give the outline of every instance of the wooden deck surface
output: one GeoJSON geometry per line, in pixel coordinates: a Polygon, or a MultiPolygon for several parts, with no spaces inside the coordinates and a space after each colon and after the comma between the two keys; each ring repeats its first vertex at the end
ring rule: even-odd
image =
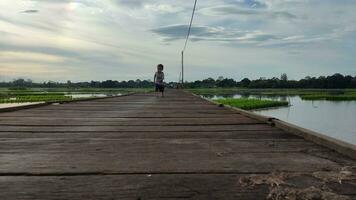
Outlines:
{"type": "Polygon", "coordinates": [[[0,113],[0,199],[58,200],[123,199],[143,200],[148,199],[285,199],[295,196],[301,199],[307,199],[304,195],[319,195],[320,199],[356,199],[356,162],[340,154],[256,120],[241,115],[231,110],[217,106],[185,92],[173,90],[169,90],[164,98],[158,98],[151,94],[136,94],[127,96],[66,104],[46,106],[12,112],[0,113]]]}

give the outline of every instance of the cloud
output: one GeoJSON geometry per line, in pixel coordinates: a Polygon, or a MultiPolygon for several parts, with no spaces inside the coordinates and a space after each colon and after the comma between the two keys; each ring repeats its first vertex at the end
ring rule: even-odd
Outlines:
{"type": "Polygon", "coordinates": [[[275,11],[256,9],[243,9],[232,5],[224,6],[226,5],[222,6],[218,6],[205,8],[200,10],[200,12],[206,15],[218,16],[235,15],[241,15],[259,17],[280,18],[291,19],[295,19],[298,17],[297,16],[286,11],[275,11]]]}
{"type": "Polygon", "coordinates": [[[238,5],[236,6],[247,8],[260,9],[267,8],[267,4],[261,1],[255,0],[225,0],[226,3],[229,3],[233,5],[238,5]]]}
{"type": "Polygon", "coordinates": [[[113,0],[116,4],[126,6],[132,8],[136,8],[141,7],[143,6],[145,1],[143,0],[113,0]]]}
{"type": "MultiPolygon", "coordinates": [[[[222,27],[200,26],[193,26],[191,32],[191,37],[190,37],[192,41],[211,41],[230,42],[249,43],[253,43],[262,42],[278,38],[278,36],[273,35],[264,33],[260,31],[242,31],[233,29],[229,29],[222,27]]],[[[165,41],[170,41],[174,40],[185,39],[188,28],[188,25],[172,25],[158,28],[151,31],[162,36],[165,41]]]]}
{"type": "Polygon", "coordinates": [[[0,64],[0,74],[5,74],[9,77],[24,77],[28,78],[29,76],[34,77],[44,77],[49,78],[49,79],[59,75],[60,74],[69,74],[70,72],[69,70],[63,69],[55,69],[47,66],[41,65],[36,65],[28,66],[19,64],[15,65],[12,65],[0,64]]]}
{"type": "Polygon", "coordinates": [[[0,31],[0,35],[5,36],[11,36],[9,37],[14,36],[20,36],[18,34],[10,32],[4,31],[0,31]]]}
{"type": "Polygon", "coordinates": [[[7,61],[14,62],[22,61],[31,62],[51,63],[59,63],[64,62],[64,59],[61,57],[49,54],[42,53],[28,52],[5,51],[1,51],[0,57],[3,63],[7,61]]]}
{"type": "Polygon", "coordinates": [[[331,33],[327,33],[315,35],[296,35],[286,36],[278,40],[269,41],[260,45],[260,46],[264,46],[285,47],[302,47],[306,48],[305,46],[319,43],[328,42],[332,42],[337,39],[341,37],[345,33],[339,32],[333,32],[331,33]]]}
{"type": "MultiPolygon", "coordinates": [[[[167,73],[172,81],[179,75],[177,64],[177,53],[181,48],[186,37],[193,1],[155,0],[28,0],[24,1],[0,0],[2,11],[0,15],[0,54],[7,56],[1,58],[4,67],[20,66],[17,71],[6,70],[13,75],[26,73],[30,68],[24,68],[21,73],[21,67],[40,66],[44,67],[44,71],[55,71],[64,68],[71,73],[58,75],[58,79],[89,80],[112,78],[118,79],[151,77],[151,66],[162,62],[167,65],[167,73]]],[[[305,65],[319,66],[321,70],[331,69],[335,66],[341,66],[340,71],[350,71],[350,66],[355,63],[356,41],[355,17],[356,1],[349,0],[205,0],[198,2],[198,8],[192,30],[190,50],[186,60],[192,67],[187,79],[204,78],[200,69],[208,69],[207,73],[212,75],[223,72],[232,73],[236,66],[246,67],[245,75],[267,76],[258,66],[274,66],[284,69],[288,65],[299,69],[305,65]],[[221,69],[214,70],[221,60],[225,61],[221,69]],[[330,55],[337,55],[339,59],[332,59],[330,55]],[[327,57],[323,54],[327,50],[327,57]],[[254,59],[257,55],[259,59],[254,59]]],[[[47,76],[37,70],[39,80],[47,76]]],[[[276,73],[278,68],[269,70],[271,74],[276,73]]],[[[305,73],[311,72],[305,69],[305,73]]],[[[242,73],[239,68],[238,74],[242,73]]]]}
{"type": "Polygon", "coordinates": [[[29,14],[33,13],[37,13],[40,11],[38,10],[30,9],[32,10],[25,10],[20,13],[25,13],[29,14]]]}
{"type": "Polygon", "coordinates": [[[165,13],[176,13],[181,11],[184,9],[181,7],[173,6],[169,4],[148,4],[143,7],[147,10],[149,10],[154,12],[165,13]]]}
{"type": "Polygon", "coordinates": [[[26,28],[30,30],[35,29],[40,30],[51,31],[53,32],[58,30],[58,27],[53,26],[46,21],[44,20],[39,21],[23,20],[16,20],[15,18],[2,16],[0,14],[0,22],[5,22],[10,25],[19,27],[24,28],[26,28]]]}
{"type": "MultiPolygon", "coordinates": [[[[240,46],[242,44],[251,46],[264,47],[292,47],[309,45],[317,43],[321,43],[325,41],[331,41],[342,36],[341,32],[335,31],[331,33],[327,33],[315,35],[279,35],[265,32],[257,30],[251,31],[223,28],[225,27],[199,26],[196,25],[192,27],[191,33],[190,40],[194,42],[199,41],[203,41],[220,42],[228,46],[232,46],[236,45],[240,46]]],[[[185,39],[187,34],[188,26],[186,25],[172,25],[170,26],[166,26],[151,30],[153,32],[161,36],[162,39],[167,42],[185,39]]]]}
{"type": "Polygon", "coordinates": [[[8,59],[12,58],[14,61],[16,57],[23,61],[24,57],[30,63],[39,61],[42,57],[43,61],[47,62],[51,60],[52,62],[56,61],[58,62],[63,61],[67,61],[73,63],[81,64],[85,64],[93,66],[98,65],[115,66],[120,65],[119,61],[120,57],[115,53],[106,52],[98,50],[83,50],[79,51],[56,47],[43,46],[39,46],[9,45],[4,45],[6,44],[0,46],[0,50],[1,54],[6,55],[8,59]]]}

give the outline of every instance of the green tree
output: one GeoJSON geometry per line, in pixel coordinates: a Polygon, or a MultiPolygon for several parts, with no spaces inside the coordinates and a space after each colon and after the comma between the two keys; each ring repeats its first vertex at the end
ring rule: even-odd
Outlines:
{"type": "Polygon", "coordinates": [[[284,82],[287,82],[288,81],[288,77],[286,73],[284,73],[282,74],[280,79],[284,82]]]}

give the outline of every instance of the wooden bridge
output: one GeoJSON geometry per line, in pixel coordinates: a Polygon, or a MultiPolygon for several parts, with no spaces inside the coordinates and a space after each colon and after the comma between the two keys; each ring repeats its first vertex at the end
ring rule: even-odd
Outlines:
{"type": "Polygon", "coordinates": [[[312,195],[317,199],[356,199],[356,175],[355,160],[263,122],[247,117],[227,108],[221,107],[185,92],[169,90],[164,98],[158,98],[149,93],[135,94],[126,96],[46,106],[9,112],[0,113],[0,200],[17,199],[46,200],[131,199],[136,200],[159,199],[286,199],[294,196],[306,200],[312,195]]]}

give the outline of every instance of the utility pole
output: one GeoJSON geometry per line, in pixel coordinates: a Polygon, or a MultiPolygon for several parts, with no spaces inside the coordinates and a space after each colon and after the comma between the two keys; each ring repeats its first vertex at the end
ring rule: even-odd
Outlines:
{"type": "Polygon", "coordinates": [[[181,59],[182,57],[182,63],[181,78],[181,83],[183,87],[184,81],[184,51],[181,52],[182,56],[181,59]]]}

